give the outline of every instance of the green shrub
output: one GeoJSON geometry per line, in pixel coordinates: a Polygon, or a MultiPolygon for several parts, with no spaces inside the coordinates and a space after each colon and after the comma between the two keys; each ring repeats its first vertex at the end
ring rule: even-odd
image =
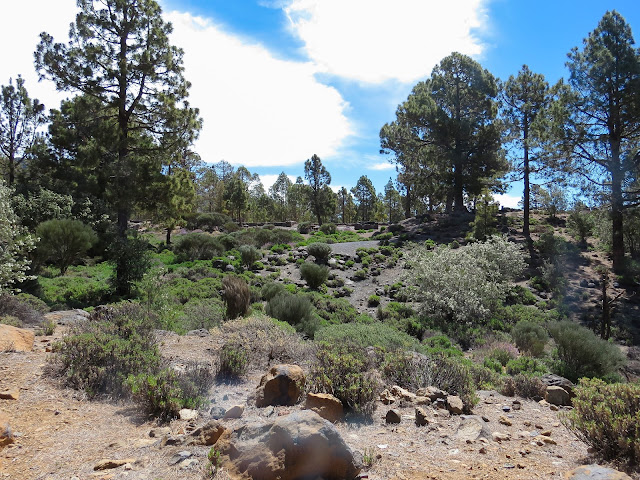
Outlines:
{"type": "Polygon", "coordinates": [[[423,350],[430,355],[443,355],[449,357],[463,357],[463,352],[456,346],[453,343],[446,335],[436,335],[428,338],[423,341],[423,350]]]}
{"type": "Polygon", "coordinates": [[[72,388],[83,390],[91,397],[101,394],[107,394],[117,397],[125,396],[129,393],[125,386],[126,379],[131,375],[157,372],[160,362],[160,355],[155,344],[154,329],[154,319],[150,316],[137,304],[125,303],[115,307],[102,308],[93,312],[89,320],[72,326],[69,333],[55,346],[57,371],[72,388]]]}
{"type": "Polygon", "coordinates": [[[250,291],[247,282],[243,279],[241,277],[229,275],[223,279],[223,296],[226,306],[226,318],[233,319],[247,314],[250,304],[250,291]]]}
{"type": "Polygon", "coordinates": [[[569,215],[567,221],[567,225],[572,236],[572,237],[582,245],[586,245],[586,241],[589,236],[592,235],[595,224],[593,217],[588,211],[583,210],[580,206],[576,206],[569,215]]]}
{"type": "Polygon", "coordinates": [[[261,291],[261,295],[262,299],[268,302],[269,301],[276,296],[285,292],[287,288],[281,283],[274,282],[270,282],[264,284],[261,291]]]}
{"type": "Polygon", "coordinates": [[[368,271],[365,269],[360,269],[353,274],[352,279],[352,280],[357,281],[361,281],[366,279],[368,275],[368,271]]]}
{"type": "Polygon", "coordinates": [[[483,363],[484,367],[493,371],[500,374],[503,372],[503,366],[501,362],[494,358],[489,357],[485,357],[483,363]]]}
{"type": "Polygon", "coordinates": [[[271,298],[267,303],[266,314],[281,321],[284,321],[295,327],[297,331],[304,333],[304,334],[312,339],[319,324],[319,320],[314,314],[312,305],[307,296],[299,295],[294,295],[287,293],[282,293],[271,298]]]}
{"type": "Polygon", "coordinates": [[[165,421],[178,417],[180,410],[185,407],[182,397],[183,393],[178,385],[176,372],[169,368],[165,368],[154,374],[150,373],[142,373],[135,375],[130,375],[127,379],[126,385],[130,388],[134,401],[142,405],[146,413],[165,421]]]}
{"type": "Polygon", "coordinates": [[[380,347],[387,350],[391,351],[399,349],[411,349],[420,350],[420,343],[414,338],[388,325],[376,322],[368,324],[360,323],[349,323],[325,326],[316,332],[315,340],[319,342],[325,342],[330,344],[343,343],[348,341],[363,348],[370,346],[380,347]]]}
{"type": "Polygon", "coordinates": [[[118,294],[126,296],[130,295],[133,283],[142,280],[142,279],[151,266],[151,261],[150,246],[149,242],[141,238],[134,232],[131,236],[124,238],[117,237],[111,243],[109,249],[109,260],[114,266],[113,274],[110,280],[111,284],[115,287],[118,294]]]}
{"type": "Polygon", "coordinates": [[[311,222],[301,222],[297,225],[297,229],[298,233],[303,234],[308,234],[310,231],[312,226],[311,222]]]}
{"type": "Polygon", "coordinates": [[[250,267],[256,262],[262,258],[262,254],[256,247],[249,245],[243,245],[237,248],[241,256],[242,264],[246,266],[246,267],[250,267]]]}
{"type": "Polygon", "coordinates": [[[367,302],[369,307],[375,307],[379,305],[380,305],[380,298],[379,296],[374,294],[374,295],[369,296],[368,300],[367,302]]]}
{"type": "Polygon", "coordinates": [[[557,361],[554,366],[555,372],[575,382],[581,377],[597,377],[601,378],[613,375],[624,363],[624,357],[617,345],[601,339],[588,329],[571,321],[563,321],[550,325],[549,330],[557,348],[557,361]]]}
{"type": "Polygon", "coordinates": [[[548,369],[544,363],[534,358],[527,356],[522,356],[508,361],[506,365],[506,372],[510,375],[515,375],[522,374],[528,376],[539,376],[548,373],[548,369]]]}
{"type": "Polygon", "coordinates": [[[225,317],[225,308],[221,299],[217,298],[195,298],[184,304],[183,312],[180,321],[183,330],[186,332],[191,330],[204,329],[208,330],[221,324],[225,317]]]}
{"type": "Polygon", "coordinates": [[[216,256],[221,255],[226,249],[217,238],[207,234],[201,233],[192,233],[181,237],[174,248],[177,263],[198,260],[209,260],[216,256]]]}
{"type": "Polygon", "coordinates": [[[487,357],[485,358],[490,358],[495,360],[499,362],[501,366],[506,366],[508,362],[516,358],[517,353],[512,350],[507,348],[496,347],[491,349],[487,357]]]}
{"type": "Polygon", "coordinates": [[[325,223],[319,227],[320,231],[326,235],[329,235],[334,234],[337,232],[337,228],[335,224],[333,223],[325,223]]]}
{"type": "Polygon", "coordinates": [[[223,345],[219,352],[217,377],[227,380],[237,379],[245,375],[249,365],[250,358],[247,346],[237,338],[232,338],[223,345]]]}
{"type": "Polygon", "coordinates": [[[606,460],[620,460],[635,466],[640,462],[640,385],[636,383],[620,384],[607,384],[601,380],[595,379],[582,379],[578,387],[574,389],[575,396],[573,402],[574,409],[564,417],[563,422],[569,428],[583,441],[602,456],[606,460]]]}
{"type": "Polygon", "coordinates": [[[232,221],[227,215],[219,213],[201,213],[191,222],[187,226],[192,229],[201,229],[211,233],[217,228],[221,227],[232,221]]]}
{"type": "Polygon", "coordinates": [[[512,305],[516,304],[529,305],[535,305],[537,301],[536,297],[529,288],[524,287],[520,285],[516,285],[508,292],[507,297],[507,302],[512,305]]]}
{"type": "Polygon", "coordinates": [[[230,233],[237,232],[240,228],[235,222],[231,221],[228,222],[227,222],[223,225],[223,229],[225,232],[230,233]]]}
{"type": "Polygon", "coordinates": [[[319,287],[324,284],[328,277],[329,271],[327,267],[308,262],[304,262],[300,267],[300,274],[302,279],[306,281],[310,288],[315,289],[319,287]]]}
{"type": "Polygon", "coordinates": [[[470,362],[460,358],[436,355],[432,357],[431,375],[432,379],[430,384],[447,392],[451,395],[458,395],[462,399],[467,413],[477,402],[477,397],[475,394],[475,387],[471,373],[471,369],[470,362]]]}
{"type": "Polygon", "coordinates": [[[90,227],[77,220],[65,219],[60,220],[54,219],[41,223],[36,230],[36,235],[40,238],[36,250],[38,257],[46,261],[51,261],[59,268],[62,275],[66,273],[68,267],[75,262],[87,252],[98,240],[97,236],[90,227]]]}
{"type": "Polygon", "coordinates": [[[390,385],[398,385],[406,389],[415,390],[431,384],[431,370],[432,362],[428,357],[414,352],[409,352],[401,350],[386,351],[382,350],[380,353],[382,357],[378,368],[382,373],[386,383],[390,385]]]}
{"type": "Polygon", "coordinates": [[[325,243],[321,243],[312,243],[307,246],[307,252],[315,258],[316,262],[321,263],[326,263],[332,252],[331,246],[325,243]]]}
{"type": "Polygon", "coordinates": [[[527,353],[535,357],[539,357],[544,354],[544,349],[548,339],[548,335],[545,329],[539,324],[526,320],[520,320],[513,328],[511,332],[512,337],[516,345],[521,352],[527,353]]]}
{"type": "Polygon", "coordinates": [[[322,342],[318,348],[316,361],[311,369],[310,378],[311,391],[315,392],[330,393],[340,400],[346,408],[356,414],[369,417],[373,414],[381,387],[372,370],[371,360],[363,349],[348,343],[326,343],[322,342]]]}

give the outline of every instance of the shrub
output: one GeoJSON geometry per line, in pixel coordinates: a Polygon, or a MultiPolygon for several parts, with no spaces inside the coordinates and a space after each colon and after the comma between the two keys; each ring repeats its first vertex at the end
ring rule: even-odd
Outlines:
{"type": "Polygon", "coordinates": [[[43,318],[42,313],[36,310],[26,302],[22,300],[17,296],[11,295],[8,293],[0,293],[0,317],[13,317],[19,320],[21,324],[36,325],[42,322],[43,318]]]}
{"type": "Polygon", "coordinates": [[[418,288],[416,292],[417,299],[422,302],[422,314],[434,320],[439,328],[446,333],[457,332],[458,340],[464,340],[465,330],[469,325],[486,323],[494,312],[498,309],[511,287],[511,283],[524,269],[524,254],[518,246],[501,237],[495,236],[484,242],[477,242],[460,249],[438,248],[432,252],[424,246],[416,247],[411,272],[414,281],[418,288]]]}
{"type": "Polygon", "coordinates": [[[223,225],[224,232],[231,233],[238,231],[240,228],[235,222],[231,221],[227,222],[223,225]]]}
{"type": "Polygon", "coordinates": [[[431,381],[429,384],[441,389],[452,395],[458,395],[462,400],[467,412],[477,402],[477,398],[475,394],[475,387],[471,373],[470,362],[464,360],[459,358],[436,355],[431,358],[432,362],[431,371],[431,381]]]}
{"type": "Polygon", "coordinates": [[[586,245],[587,238],[592,234],[595,224],[594,220],[590,212],[582,210],[581,205],[576,205],[569,215],[567,221],[567,225],[572,236],[576,240],[582,245],[586,245]]]}
{"type": "Polygon", "coordinates": [[[262,368],[274,361],[281,363],[295,363],[308,361],[313,354],[313,344],[302,339],[289,324],[264,316],[254,316],[250,317],[229,321],[220,326],[219,335],[225,342],[231,340],[238,341],[244,345],[252,345],[248,352],[251,365],[262,368]]]}
{"type": "Polygon", "coordinates": [[[219,352],[219,356],[217,376],[226,380],[237,379],[243,376],[247,371],[249,364],[249,353],[246,345],[236,338],[232,338],[223,345],[219,352]]]}
{"type": "Polygon", "coordinates": [[[500,363],[501,366],[506,366],[508,362],[515,358],[516,358],[517,352],[515,349],[497,346],[492,348],[486,358],[489,358],[495,360],[500,363]]]}
{"type": "Polygon", "coordinates": [[[187,225],[193,229],[198,228],[209,232],[213,232],[216,228],[221,227],[232,221],[229,216],[219,213],[202,213],[197,216],[192,224],[187,225]]]}
{"type": "Polygon", "coordinates": [[[242,264],[246,266],[246,267],[250,267],[256,262],[262,258],[262,254],[256,247],[249,245],[243,245],[237,248],[241,256],[242,264]]]}
{"type": "Polygon", "coordinates": [[[113,275],[110,280],[119,294],[127,296],[131,293],[132,283],[142,280],[143,276],[149,269],[151,265],[150,244],[146,241],[138,237],[135,231],[130,237],[126,238],[117,237],[111,244],[109,250],[109,260],[114,266],[113,275]]]}
{"type": "Polygon", "coordinates": [[[297,225],[297,229],[298,233],[303,234],[307,234],[310,232],[312,225],[310,222],[301,222],[297,225]]]}
{"type": "Polygon", "coordinates": [[[317,262],[322,263],[326,263],[332,251],[331,246],[325,243],[313,243],[307,246],[307,252],[315,258],[317,262]]]}
{"type": "Polygon", "coordinates": [[[229,275],[223,279],[223,296],[226,306],[226,318],[233,319],[247,314],[250,304],[250,291],[247,282],[241,277],[229,275]]]}
{"type": "Polygon", "coordinates": [[[37,250],[38,257],[46,261],[51,261],[59,268],[62,275],[66,273],[68,267],[75,262],[87,252],[98,240],[97,236],[90,227],[77,220],[65,219],[60,220],[54,219],[42,223],[37,227],[36,234],[40,239],[37,245],[37,250]]]}
{"type": "Polygon", "coordinates": [[[326,235],[329,235],[334,234],[337,232],[337,228],[335,224],[333,223],[326,223],[322,225],[319,227],[320,231],[326,235]]]}
{"type": "Polygon", "coordinates": [[[380,303],[380,298],[379,296],[374,294],[374,295],[369,296],[368,301],[368,306],[371,307],[375,307],[379,305],[380,303]]]}
{"type": "Polygon", "coordinates": [[[602,378],[615,374],[618,368],[624,364],[624,357],[617,345],[601,339],[588,329],[571,321],[563,321],[550,325],[549,330],[557,348],[556,354],[557,360],[553,368],[555,372],[575,382],[582,377],[597,377],[602,378]]]}
{"type": "Polygon", "coordinates": [[[281,321],[284,321],[295,327],[297,331],[301,332],[312,338],[318,327],[318,319],[313,313],[313,308],[311,303],[307,297],[302,295],[294,295],[287,293],[280,293],[267,302],[266,314],[281,321]]]}
{"type": "Polygon", "coordinates": [[[521,374],[516,374],[518,375],[505,377],[500,390],[503,395],[510,396],[516,395],[525,398],[530,398],[538,400],[544,397],[546,389],[546,385],[543,384],[539,377],[532,376],[528,376],[521,374]]]}
{"type": "Polygon", "coordinates": [[[218,298],[196,298],[185,303],[181,321],[182,328],[185,332],[191,330],[204,329],[208,330],[222,323],[225,316],[225,310],[223,302],[218,298]]]}
{"type": "Polygon", "coordinates": [[[383,375],[387,384],[398,385],[406,389],[415,390],[430,384],[431,378],[431,370],[432,362],[428,357],[413,352],[409,352],[401,350],[386,351],[382,350],[382,357],[379,368],[383,375]]]}
{"type": "Polygon", "coordinates": [[[129,392],[125,387],[127,376],[134,374],[156,373],[159,367],[160,359],[153,332],[154,320],[137,304],[125,303],[115,307],[109,307],[94,311],[89,320],[72,326],[69,335],[65,337],[55,346],[57,371],[72,388],[83,390],[91,397],[104,393],[118,397],[126,396],[129,392]]]}
{"type": "Polygon", "coordinates": [[[521,352],[524,352],[536,357],[543,355],[545,346],[548,340],[548,335],[545,329],[540,325],[527,320],[520,320],[513,328],[511,332],[512,337],[516,345],[521,352]]]}
{"type": "Polygon", "coordinates": [[[368,324],[360,323],[348,323],[336,325],[330,325],[322,328],[316,333],[315,340],[319,342],[325,342],[329,344],[333,344],[349,342],[364,348],[371,346],[379,347],[390,351],[411,349],[418,350],[420,346],[419,342],[414,338],[388,325],[376,322],[368,324]]]}
{"type": "Polygon", "coordinates": [[[223,253],[226,249],[217,238],[207,234],[201,233],[194,233],[182,236],[175,246],[174,251],[176,254],[176,261],[179,263],[187,261],[202,260],[208,260],[223,253]]]}
{"type": "Polygon", "coordinates": [[[506,365],[506,372],[510,375],[515,375],[522,374],[527,376],[542,375],[548,373],[548,369],[544,363],[534,358],[527,356],[522,356],[508,361],[506,365]]]}
{"type": "Polygon", "coordinates": [[[574,389],[575,396],[573,402],[574,409],[564,417],[563,423],[575,433],[583,441],[597,452],[606,460],[620,460],[625,461],[632,465],[637,465],[640,460],[640,430],[638,426],[640,419],[640,385],[636,383],[622,384],[607,384],[601,380],[595,379],[582,379],[578,387],[574,389]]]}
{"type": "Polygon", "coordinates": [[[329,271],[327,267],[308,262],[304,262],[300,267],[300,274],[302,279],[306,281],[310,288],[316,289],[326,281],[328,277],[329,271]]]}
{"type": "Polygon", "coordinates": [[[311,367],[310,380],[311,390],[315,392],[330,393],[340,400],[347,409],[357,414],[369,417],[373,414],[381,387],[380,383],[373,373],[371,361],[363,349],[348,343],[342,342],[338,343],[321,343],[318,349],[316,363],[311,367]]]}
{"type": "Polygon", "coordinates": [[[264,284],[261,291],[261,295],[262,299],[268,302],[269,301],[276,296],[285,292],[287,288],[283,284],[274,282],[271,282],[264,284]]]}

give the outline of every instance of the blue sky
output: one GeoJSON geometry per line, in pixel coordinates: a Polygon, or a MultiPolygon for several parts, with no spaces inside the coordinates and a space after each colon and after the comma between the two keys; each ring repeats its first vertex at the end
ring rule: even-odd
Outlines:
{"type": "MultiPolygon", "coordinates": [[[[606,10],[616,9],[625,17],[640,40],[640,1],[570,0],[525,2],[518,0],[307,0],[161,0],[165,18],[174,24],[173,43],[185,49],[185,74],[192,83],[191,103],[200,108],[205,124],[196,148],[207,163],[224,159],[258,173],[268,186],[282,170],[294,177],[303,174],[303,162],[314,153],[319,155],[333,177],[332,186],[353,186],[361,174],[369,176],[378,190],[396,173],[387,156],[379,155],[379,127],[393,119],[396,106],[406,98],[415,83],[428,77],[434,65],[454,50],[472,56],[496,76],[504,81],[525,63],[554,83],[565,74],[566,54],[593,30],[606,10]]],[[[48,107],[56,107],[67,94],[56,93],[50,82],[37,83],[32,57],[41,30],[51,33],[58,42],[66,40],[69,23],[75,18],[75,0],[25,0],[3,4],[0,19],[0,43],[14,47],[4,52],[0,68],[0,85],[21,73],[27,82],[27,88],[48,107]]],[[[521,187],[516,184],[502,204],[513,205],[520,196],[521,187]]]]}

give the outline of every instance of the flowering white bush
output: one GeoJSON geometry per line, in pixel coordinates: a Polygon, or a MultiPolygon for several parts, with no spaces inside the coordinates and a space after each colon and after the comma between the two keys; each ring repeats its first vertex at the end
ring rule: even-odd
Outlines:
{"type": "Polygon", "coordinates": [[[0,291],[7,289],[12,285],[26,280],[28,277],[25,273],[31,261],[26,258],[27,253],[33,249],[35,245],[35,241],[20,224],[11,206],[10,198],[12,190],[5,186],[3,181],[0,179],[0,291]]]}
{"type": "Polygon", "coordinates": [[[440,322],[456,322],[460,324],[481,323],[488,319],[497,306],[503,301],[512,283],[522,272],[525,267],[524,254],[518,246],[499,236],[492,236],[485,242],[479,242],[457,249],[453,249],[443,246],[433,251],[421,246],[416,249],[410,275],[417,286],[416,293],[416,300],[421,301],[424,314],[440,322]]]}

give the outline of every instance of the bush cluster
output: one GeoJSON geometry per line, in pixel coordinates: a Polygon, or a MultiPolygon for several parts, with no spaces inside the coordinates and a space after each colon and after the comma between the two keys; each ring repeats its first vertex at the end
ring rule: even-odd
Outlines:
{"type": "Polygon", "coordinates": [[[306,281],[310,288],[316,289],[325,283],[328,277],[329,270],[326,266],[318,265],[314,263],[309,262],[305,262],[300,265],[300,274],[302,279],[306,281]]]}
{"type": "Polygon", "coordinates": [[[587,328],[570,321],[563,321],[550,325],[549,330],[557,348],[556,354],[557,360],[554,366],[555,372],[574,382],[583,377],[591,377],[605,378],[615,375],[618,368],[624,364],[624,357],[617,345],[608,342],[600,338],[587,328]]]}
{"type": "Polygon", "coordinates": [[[612,460],[616,459],[625,461],[632,465],[637,465],[640,460],[640,387],[637,383],[621,384],[607,384],[603,381],[598,379],[582,379],[578,387],[574,389],[575,397],[573,401],[574,408],[564,419],[564,423],[582,440],[597,452],[606,460],[612,460]]]}
{"type": "Polygon", "coordinates": [[[321,263],[326,263],[331,254],[332,250],[330,245],[323,243],[317,242],[319,243],[312,243],[307,246],[307,252],[315,258],[316,262],[321,263]]]}
{"type": "Polygon", "coordinates": [[[311,370],[310,377],[311,390],[315,392],[330,393],[340,400],[347,409],[356,414],[370,417],[375,409],[375,403],[381,389],[381,383],[373,372],[371,360],[363,349],[356,345],[344,342],[334,343],[328,343],[322,342],[318,348],[316,361],[311,370]]]}
{"type": "Polygon", "coordinates": [[[242,264],[247,267],[250,267],[256,262],[262,258],[262,253],[255,247],[251,245],[243,245],[238,248],[241,258],[242,264]]]}
{"type": "Polygon", "coordinates": [[[66,272],[68,267],[85,255],[88,250],[98,241],[98,237],[90,227],[77,220],[65,219],[54,219],[43,222],[36,228],[36,234],[40,239],[37,245],[36,251],[38,258],[44,261],[50,261],[58,267],[63,276],[66,272]]]}
{"type": "Polygon", "coordinates": [[[286,322],[295,327],[297,331],[303,333],[312,339],[319,325],[319,319],[314,314],[313,307],[308,297],[302,295],[286,293],[281,293],[268,300],[266,308],[266,314],[281,321],[286,322]]]}
{"type": "Polygon", "coordinates": [[[513,328],[511,332],[512,337],[516,345],[520,351],[535,357],[541,357],[544,353],[544,349],[549,337],[547,332],[542,325],[526,320],[520,320],[513,328]]]}
{"type": "Polygon", "coordinates": [[[181,262],[199,260],[209,260],[214,257],[222,254],[226,250],[217,238],[205,233],[193,233],[180,237],[174,248],[177,262],[181,262]]]}
{"type": "Polygon", "coordinates": [[[238,379],[243,376],[246,372],[249,366],[250,358],[247,346],[237,338],[232,338],[225,343],[219,351],[218,362],[217,377],[226,380],[238,379]]]}
{"type": "Polygon", "coordinates": [[[26,301],[22,300],[19,296],[15,296],[8,293],[4,293],[0,292],[0,318],[5,317],[13,317],[19,320],[20,326],[25,325],[35,325],[40,324],[43,320],[43,310],[39,311],[26,301]]]}

